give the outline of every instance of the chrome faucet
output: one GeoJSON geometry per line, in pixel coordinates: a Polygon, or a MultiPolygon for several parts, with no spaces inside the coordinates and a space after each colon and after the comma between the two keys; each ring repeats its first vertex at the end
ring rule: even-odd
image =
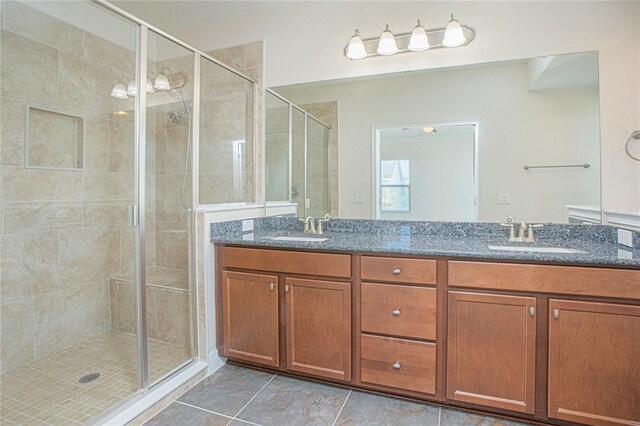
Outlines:
{"type": "Polygon", "coordinates": [[[324,234],[323,223],[327,223],[332,217],[330,213],[326,213],[323,218],[324,219],[318,219],[317,234],[324,234]]]}
{"type": "Polygon", "coordinates": [[[299,218],[300,222],[304,222],[304,233],[307,234],[316,234],[316,229],[314,220],[316,219],[310,216],[305,219],[303,218],[299,218]]]}

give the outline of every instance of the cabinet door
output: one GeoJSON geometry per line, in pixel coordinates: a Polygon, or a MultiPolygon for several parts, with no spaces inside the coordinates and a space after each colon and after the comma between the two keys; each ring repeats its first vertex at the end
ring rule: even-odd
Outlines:
{"type": "Polygon", "coordinates": [[[339,380],[351,380],[351,283],[287,278],[285,286],[286,306],[287,368],[291,370],[339,380]]]}
{"type": "Polygon", "coordinates": [[[640,306],[557,300],[551,299],[549,306],[549,364],[548,401],[549,417],[593,425],[640,424],[640,306]]]}
{"type": "Polygon", "coordinates": [[[526,297],[460,292],[449,292],[448,303],[447,397],[453,400],[527,413],[534,413],[535,381],[535,314],[536,300],[532,297],[526,297]]]}
{"type": "Polygon", "coordinates": [[[224,356],[271,366],[279,366],[279,316],[278,277],[275,276],[223,271],[224,356]]]}

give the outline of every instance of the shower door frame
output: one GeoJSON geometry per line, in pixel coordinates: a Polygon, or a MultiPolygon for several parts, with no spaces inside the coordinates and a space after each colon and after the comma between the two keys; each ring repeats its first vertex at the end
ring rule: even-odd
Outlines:
{"type": "MultiPolygon", "coordinates": [[[[205,369],[208,355],[200,353],[200,349],[208,347],[206,340],[207,332],[203,333],[204,341],[199,341],[198,306],[198,276],[197,271],[198,257],[205,254],[197,252],[198,230],[196,209],[199,205],[199,155],[200,109],[200,73],[201,59],[205,59],[240,77],[253,84],[253,107],[252,111],[253,133],[252,146],[256,146],[257,137],[256,133],[257,87],[256,81],[222,62],[140,19],[106,0],[84,0],[87,2],[136,25],[135,80],[138,95],[135,100],[134,143],[134,202],[129,207],[129,223],[134,229],[134,263],[135,267],[137,356],[139,381],[139,388],[133,396],[106,411],[95,419],[96,425],[106,421],[128,422],[165,396],[169,391],[165,385],[173,379],[185,378],[185,373],[193,372],[192,376],[205,369]],[[146,78],[139,78],[147,75],[149,31],[192,52],[194,64],[193,79],[193,100],[191,142],[191,168],[192,194],[189,212],[189,245],[189,278],[191,293],[189,314],[191,339],[191,358],[153,383],[149,384],[146,294],[146,255],[145,251],[146,233],[145,215],[146,211],[146,152],[147,96],[145,88],[146,78]],[[153,399],[154,391],[158,398],[153,399]]],[[[257,177],[254,158],[254,188],[257,177]]]]}

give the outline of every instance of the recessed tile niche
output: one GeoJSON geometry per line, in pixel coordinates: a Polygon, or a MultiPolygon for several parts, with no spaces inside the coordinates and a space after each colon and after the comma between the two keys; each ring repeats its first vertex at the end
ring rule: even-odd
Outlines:
{"type": "Polygon", "coordinates": [[[70,170],[76,169],[81,171],[84,167],[84,118],[70,113],[34,106],[27,106],[25,151],[25,166],[35,168],[48,168],[70,170]]]}

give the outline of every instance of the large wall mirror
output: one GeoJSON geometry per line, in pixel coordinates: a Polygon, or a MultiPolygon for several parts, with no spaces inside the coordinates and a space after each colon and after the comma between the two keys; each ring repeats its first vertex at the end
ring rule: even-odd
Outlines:
{"type": "Polygon", "coordinates": [[[278,87],[271,89],[297,105],[336,104],[337,144],[339,148],[339,169],[333,171],[339,191],[339,216],[345,218],[368,218],[404,220],[451,221],[500,221],[512,215],[517,220],[562,223],[600,222],[600,153],[598,55],[595,51],[533,58],[452,68],[417,71],[278,87]]]}

